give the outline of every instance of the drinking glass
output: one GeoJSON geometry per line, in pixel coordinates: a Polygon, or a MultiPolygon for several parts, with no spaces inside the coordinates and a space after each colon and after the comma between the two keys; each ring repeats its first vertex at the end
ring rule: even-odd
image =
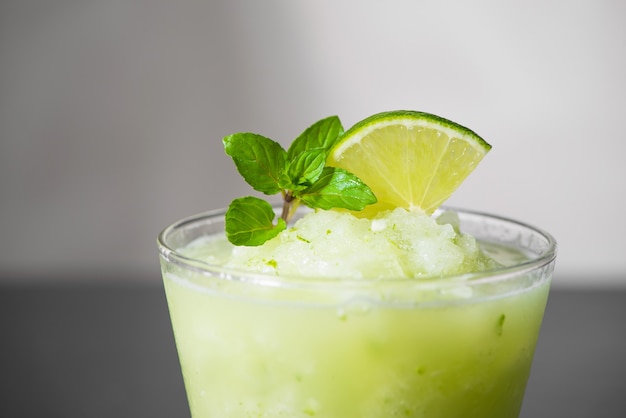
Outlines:
{"type": "Polygon", "coordinates": [[[211,259],[198,261],[181,250],[201,237],[224,237],[224,210],[195,215],[172,224],[159,235],[158,245],[166,295],[192,418],[273,417],[388,418],[392,417],[467,418],[518,418],[548,295],[556,254],[556,242],[550,234],[521,222],[476,212],[452,209],[458,216],[461,231],[473,235],[486,251],[506,264],[490,271],[429,279],[371,279],[280,277],[223,267],[218,261],[228,246],[211,243],[211,259]]]}

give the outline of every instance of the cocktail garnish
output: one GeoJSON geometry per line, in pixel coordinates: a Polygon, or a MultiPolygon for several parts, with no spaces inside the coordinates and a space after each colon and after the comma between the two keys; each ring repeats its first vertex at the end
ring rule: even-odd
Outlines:
{"type": "Polygon", "coordinates": [[[284,229],[297,208],[301,203],[312,208],[327,209],[339,208],[358,211],[377,201],[375,195],[365,183],[345,169],[327,166],[326,162],[329,151],[343,133],[343,128],[338,117],[332,116],[321,120],[311,126],[295,139],[287,151],[277,142],[264,136],[252,133],[238,133],[224,137],[223,142],[226,154],[232,157],[239,172],[248,184],[255,190],[267,195],[281,194],[283,199],[282,213],[275,224],[275,215],[271,204],[262,199],[251,196],[235,199],[227,209],[225,230],[228,240],[235,245],[257,246],[272,238],[284,229]]]}

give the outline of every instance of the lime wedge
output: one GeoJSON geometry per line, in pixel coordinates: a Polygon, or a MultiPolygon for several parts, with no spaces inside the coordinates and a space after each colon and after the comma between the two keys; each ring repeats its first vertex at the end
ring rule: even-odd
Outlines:
{"type": "Polygon", "coordinates": [[[409,210],[433,213],[459,186],[475,168],[492,146],[474,132],[456,123],[432,114],[414,111],[391,111],[377,114],[360,121],[347,131],[331,150],[327,161],[328,165],[345,169],[356,175],[370,187],[378,199],[378,203],[368,206],[363,212],[354,213],[358,216],[372,216],[381,211],[401,207],[409,210]]]}

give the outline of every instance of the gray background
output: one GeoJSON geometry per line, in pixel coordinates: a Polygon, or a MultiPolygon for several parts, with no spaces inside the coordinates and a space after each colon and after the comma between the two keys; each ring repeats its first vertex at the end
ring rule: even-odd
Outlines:
{"type": "Polygon", "coordinates": [[[221,137],[237,131],[256,131],[286,144],[313,121],[337,113],[346,127],[375,112],[394,109],[415,109],[437,113],[473,128],[494,146],[493,151],[448,203],[517,218],[551,231],[561,243],[555,283],[566,286],[621,285],[626,269],[623,240],[626,233],[623,156],[626,149],[623,125],[626,91],[626,2],[618,0],[558,1],[312,1],[238,1],[6,0],[0,2],[0,279],[36,280],[69,277],[85,280],[97,275],[158,278],[155,237],[166,224],[190,214],[227,205],[231,198],[249,193],[222,149],[221,137]]]}

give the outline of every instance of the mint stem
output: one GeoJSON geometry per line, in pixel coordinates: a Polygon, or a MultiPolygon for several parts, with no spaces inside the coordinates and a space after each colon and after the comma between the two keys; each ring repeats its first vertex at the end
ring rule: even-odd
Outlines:
{"type": "Polygon", "coordinates": [[[291,205],[294,198],[291,192],[292,191],[287,190],[284,194],[282,211],[281,216],[281,218],[287,222],[290,220],[291,214],[291,205]]]}
{"type": "Polygon", "coordinates": [[[280,217],[287,223],[289,222],[295,213],[297,208],[298,208],[301,201],[300,199],[294,196],[290,190],[283,190],[283,201],[282,212],[280,217]]]}

